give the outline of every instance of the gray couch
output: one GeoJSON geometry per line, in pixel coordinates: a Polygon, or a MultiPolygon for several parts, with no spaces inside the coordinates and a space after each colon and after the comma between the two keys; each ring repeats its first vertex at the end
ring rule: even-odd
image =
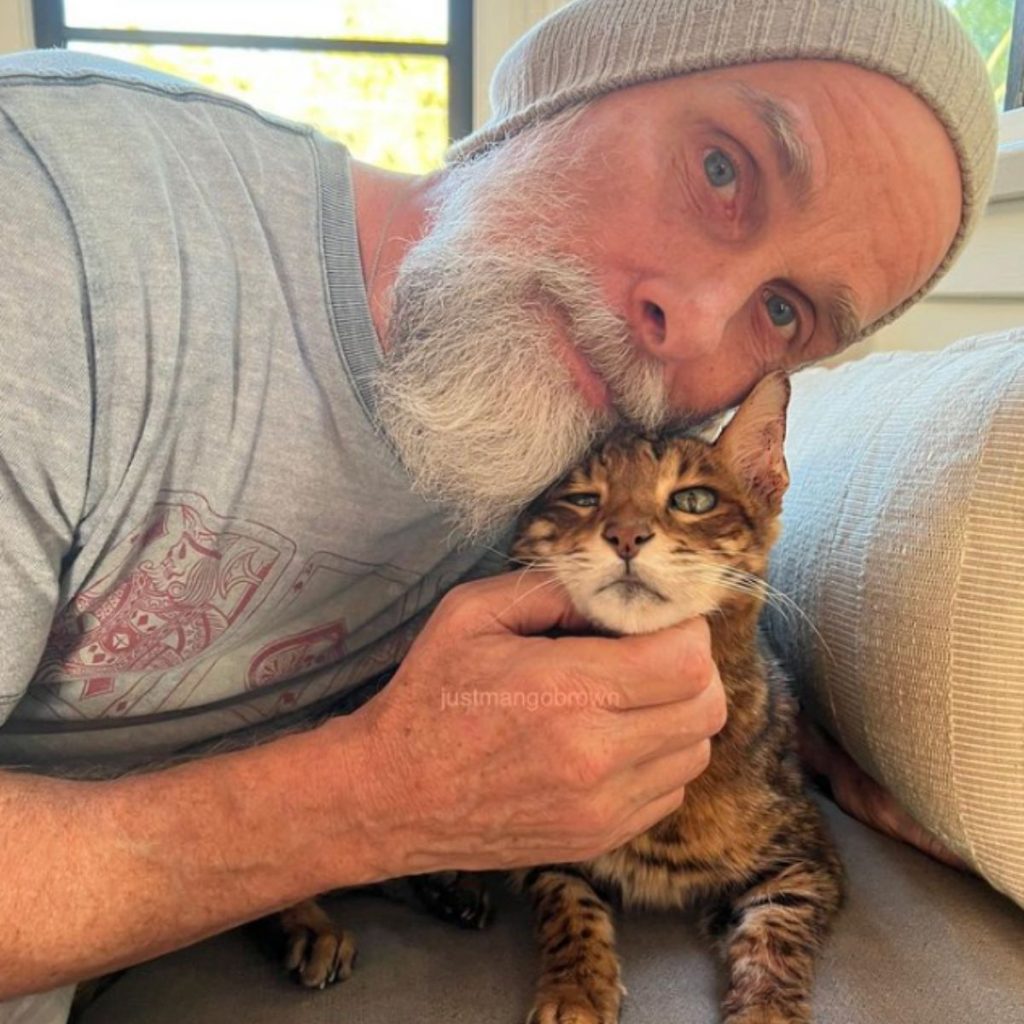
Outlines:
{"type": "MultiPolygon", "coordinates": [[[[324,992],[302,990],[289,980],[248,928],[234,931],[127,971],[83,1013],[81,1024],[403,1024],[521,1024],[529,1008],[535,965],[529,913],[494,879],[500,912],[496,923],[485,932],[462,932],[412,908],[363,893],[341,893],[330,901],[335,914],[357,933],[361,953],[352,979],[324,992]]],[[[851,896],[820,965],[814,1005],[818,1024],[1024,1024],[1024,911],[980,881],[940,865],[911,849],[872,832],[828,804],[826,809],[849,871],[851,896]]],[[[710,1024],[718,1020],[716,1005],[720,974],[686,922],[677,915],[633,912],[620,917],[619,932],[628,989],[622,1024],[710,1024]]]]}

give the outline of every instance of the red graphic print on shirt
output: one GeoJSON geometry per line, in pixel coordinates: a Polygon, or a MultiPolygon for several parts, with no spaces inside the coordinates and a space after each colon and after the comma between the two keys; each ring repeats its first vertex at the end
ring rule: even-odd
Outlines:
{"type": "MultiPolygon", "coordinates": [[[[336,618],[325,623],[306,624],[305,628],[267,643],[255,653],[249,665],[246,677],[246,689],[255,690],[278,681],[295,678],[313,669],[338,663],[345,653],[345,641],[349,632],[344,618],[336,618]]],[[[288,609],[300,604],[308,608],[329,609],[337,600],[337,596],[351,590],[365,574],[365,567],[359,567],[336,554],[320,551],[310,557],[275,610],[280,618],[286,618],[288,609]]]]}
{"type": "Polygon", "coordinates": [[[80,699],[109,695],[114,689],[116,675],[174,668],[207,649],[235,623],[244,620],[255,606],[256,595],[278,577],[287,541],[268,529],[218,516],[199,495],[189,494],[155,506],[148,520],[115,548],[108,561],[112,568],[93,584],[79,593],[56,619],[36,679],[40,682],[83,681],[80,699]]]}
{"type": "Polygon", "coordinates": [[[267,645],[255,656],[250,667],[246,682],[248,688],[256,689],[279,680],[290,679],[317,667],[337,663],[344,653],[346,632],[344,621],[310,629],[267,645]]]}

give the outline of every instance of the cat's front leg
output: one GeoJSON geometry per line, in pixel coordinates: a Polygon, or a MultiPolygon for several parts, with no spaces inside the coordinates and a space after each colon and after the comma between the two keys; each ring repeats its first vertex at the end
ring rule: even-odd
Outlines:
{"type": "Polygon", "coordinates": [[[409,883],[420,903],[431,913],[445,921],[467,929],[483,929],[489,925],[493,917],[490,899],[485,883],[481,876],[464,871],[447,871],[409,877],[409,883]]]}
{"type": "Polygon", "coordinates": [[[296,978],[303,986],[322,989],[327,985],[346,980],[351,975],[357,952],[354,935],[336,925],[315,900],[306,900],[281,912],[279,920],[285,935],[285,968],[295,973],[296,978]]]}
{"type": "Polygon", "coordinates": [[[530,895],[533,904],[536,934],[541,948],[542,965],[535,1000],[527,1024],[617,1024],[624,990],[621,984],[619,962],[614,950],[614,931],[609,907],[597,894],[584,875],[569,867],[544,867],[516,873],[512,883],[530,895]]]}
{"type": "Polygon", "coordinates": [[[723,1024],[809,1024],[811,1017],[810,1001],[814,961],[842,899],[842,877],[838,862],[830,859],[824,862],[802,861],[764,872],[748,887],[726,897],[708,911],[703,922],[706,929],[718,942],[729,973],[728,988],[723,1003],[723,1024]]]}

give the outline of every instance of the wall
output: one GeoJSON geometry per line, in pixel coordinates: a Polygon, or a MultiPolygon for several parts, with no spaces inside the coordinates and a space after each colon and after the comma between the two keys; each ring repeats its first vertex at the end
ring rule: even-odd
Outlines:
{"type": "Polygon", "coordinates": [[[0,0],[0,53],[13,52],[31,48],[33,43],[31,4],[30,0],[0,0]]]}
{"type": "Polygon", "coordinates": [[[475,0],[474,13],[474,124],[478,127],[488,119],[490,112],[488,86],[494,68],[503,54],[515,40],[541,19],[564,5],[568,0],[475,0]]]}

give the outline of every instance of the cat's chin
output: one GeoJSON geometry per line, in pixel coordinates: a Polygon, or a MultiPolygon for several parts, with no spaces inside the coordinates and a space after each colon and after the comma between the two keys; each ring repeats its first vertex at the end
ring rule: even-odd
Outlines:
{"type": "Polygon", "coordinates": [[[638,634],[654,632],[715,610],[717,603],[709,597],[674,601],[648,591],[623,591],[619,588],[602,590],[585,597],[573,594],[574,605],[586,618],[609,632],[617,634],[638,634]]]}

